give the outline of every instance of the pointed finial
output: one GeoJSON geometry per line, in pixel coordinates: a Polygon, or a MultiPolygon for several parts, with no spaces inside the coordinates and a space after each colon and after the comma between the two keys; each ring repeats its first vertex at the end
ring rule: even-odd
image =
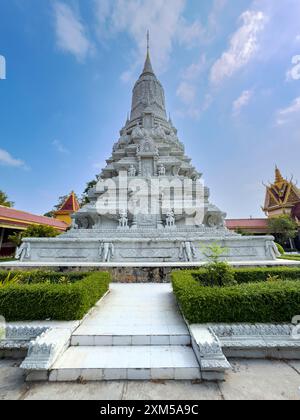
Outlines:
{"type": "Polygon", "coordinates": [[[276,164],[275,171],[275,184],[280,184],[284,182],[284,179],[277,165],[276,164]]]}
{"type": "Polygon", "coordinates": [[[149,57],[150,51],[150,33],[148,29],[147,34],[147,54],[149,57]]]}
{"type": "Polygon", "coordinates": [[[151,62],[150,55],[150,33],[148,29],[147,34],[147,54],[145,63],[143,73],[150,73],[154,74],[151,62]]]}

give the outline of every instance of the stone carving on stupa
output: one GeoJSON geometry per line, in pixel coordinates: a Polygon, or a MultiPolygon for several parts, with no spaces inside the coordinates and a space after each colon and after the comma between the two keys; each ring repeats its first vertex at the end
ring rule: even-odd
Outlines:
{"type": "Polygon", "coordinates": [[[229,231],[225,225],[225,213],[210,202],[210,191],[203,183],[201,173],[193,166],[192,161],[185,153],[185,148],[171,119],[167,117],[164,89],[153,71],[148,45],[145,64],[142,72],[133,89],[131,111],[117,141],[113,144],[112,153],[99,176],[99,182],[89,192],[89,203],[73,215],[73,223],[70,231],[54,239],[25,239],[24,250],[30,243],[30,252],[23,251],[24,260],[39,261],[128,262],[160,262],[199,261],[204,260],[203,247],[216,242],[228,250],[225,256],[228,260],[265,260],[275,258],[272,252],[273,237],[245,237],[229,231]]]}

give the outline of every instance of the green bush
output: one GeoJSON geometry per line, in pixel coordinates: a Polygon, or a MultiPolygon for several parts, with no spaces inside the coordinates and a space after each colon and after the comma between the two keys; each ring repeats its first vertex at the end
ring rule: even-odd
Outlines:
{"type": "MultiPolygon", "coordinates": [[[[262,282],[266,281],[269,276],[279,276],[283,280],[287,279],[294,280],[300,280],[300,268],[294,267],[272,267],[270,268],[262,267],[260,268],[238,268],[234,269],[234,274],[235,280],[238,284],[247,283],[262,282]]],[[[188,271],[195,279],[201,283],[205,284],[207,274],[205,269],[201,267],[201,269],[193,271],[188,271]]]]}
{"type": "Polygon", "coordinates": [[[200,283],[204,286],[217,287],[227,286],[236,284],[235,275],[234,269],[226,262],[217,262],[208,264],[204,267],[206,276],[201,277],[200,283]]]}
{"type": "Polygon", "coordinates": [[[300,263],[300,255],[283,255],[279,258],[281,259],[286,260],[299,261],[300,263]]]}
{"type": "Polygon", "coordinates": [[[280,254],[282,255],[286,254],[285,253],[284,249],[280,244],[276,243],[277,248],[280,254]]]}
{"type": "MultiPolygon", "coordinates": [[[[21,321],[44,320],[48,319],[65,321],[81,319],[97,302],[106,292],[109,288],[110,276],[108,273],[94,273],[85,275],[82,280],[75,281],[70,284],[56,284],[44,282],[45,283],[16,284],[5,286],[0,288],[0,313],[8,321],[21,321]]],[[[53,273],[49,277],[52,281],[57,273],[53,273]]]]}
{"type": "MultiPolygon", "coordinates": [[[[87,275],[87,273],[81,272],[75,272],[63,273],[48,271],[41,271],[35,270],[33,271],[10,271],[12,277],[15,276],[20,276],[19,282],[22,284],[29,284],[44,283],[59,284],[64,283],[64,279],[67,279],[69,283],[72,283],[84,279],[87,275]]],[[[8,275],[8,271],[0,271],[0,282],[6,279],[7,275],[8,275]]]]}
{"type": "Polygon", "coordinates": [[[34,225],[30,226],[25,230],[21,232],[15,233],[13,235],[9,236],[9,240],[16,246],[20,246],[24,238],[52,238],[56,237],[61,234],[61,232],[54,228],[50,226],[44,225],[34,225]]]}
{"type": "Polygon", "coordinates": [[[245,322],[254,323],[275,323],[290,322],[293,317],[300,312],[300,282],[296,281],[282,281],[242,284],[235,286],[218,288],[204,287],[200,285],[193,277],[190,272],[184,271],[172,273],[172,280],[174,292],[185,317],[191,323],[241,323],[245,322]]]}

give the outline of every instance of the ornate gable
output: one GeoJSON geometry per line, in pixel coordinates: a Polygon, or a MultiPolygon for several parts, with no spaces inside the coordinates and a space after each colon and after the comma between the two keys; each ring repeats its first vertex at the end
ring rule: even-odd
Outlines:
{"type": "Polygon", "coordinates": [[[140,144],[138,145],[137,150],[137,156],[158,156],[158,149],[154,141],[149,137],[142,140],[140,144]]]}
{"type": "Polygon", "coordinates": [[[282,209],[291,208],[296,204],[300,203],[300,192],[296,185],[284,178],[281,174],[280,170],[276,166],[275,173],[275,179],[274,183],[267,187],[265,203],[263,210],[268,214],[272,213],[272,211],[282,209]]]}

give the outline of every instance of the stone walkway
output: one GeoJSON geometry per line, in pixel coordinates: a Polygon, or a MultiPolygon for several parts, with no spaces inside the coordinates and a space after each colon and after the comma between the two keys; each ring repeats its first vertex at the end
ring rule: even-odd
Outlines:
{"type": "Polygon", "coordinates": [[[49,375],[50,381],[102,380],[197,380],[201,377],[199,364],[191,346],[191,338],[187,327],[178,309],[172,289],[170,284],[111,284],[110,293],[100,301],[80,326],[73,334],[71,340],[71,346],[55,363],[49,375]]]}
{"type": "MultiPolygon", "coordinates": [[[[74,345],[78,345],[78,337],[104,336],[108,339],[115,337],[118,345],[146,345],[155,344],[155,342],[160,336],[159,344],[163,345],[176,344],[181,345],[181,342],[173,343],[168,342],[168,336],[189,336],[189,332],[177,307],[171,285],[167,284],[110,284],[110,293],[99,303],[91,314],[73,334],[74,345]],[[135,337],[133,343],[128,343],[128,337],[135,337]],[[141,341],[144,336],[148,337],[148,341],[141,341]],[[150,344],[150,337],[155,341],[150,344]]],[[[96,342],[96,345],[111,345],[116,344],[111,341],[96,342]]],[[[86,341],[79,344],[82,345],[94,345],[94,342],[86,341]]]]}
{"type": "Polygon", "coordinates": [[[23,372],[19,367],[20,361],[6,360],[0,360],[0,400],[99,400],[158,400],[162,399],[169,400],[300,400],[300,362],[256,361],[236,361],[232,362],[235,371],[228,373],[227,382],[223,383],[193,383],[189,381],[167,381],[153,382],[127,381],[76,383],[43,383],[29,384],[24,382],[23,372]]]}

